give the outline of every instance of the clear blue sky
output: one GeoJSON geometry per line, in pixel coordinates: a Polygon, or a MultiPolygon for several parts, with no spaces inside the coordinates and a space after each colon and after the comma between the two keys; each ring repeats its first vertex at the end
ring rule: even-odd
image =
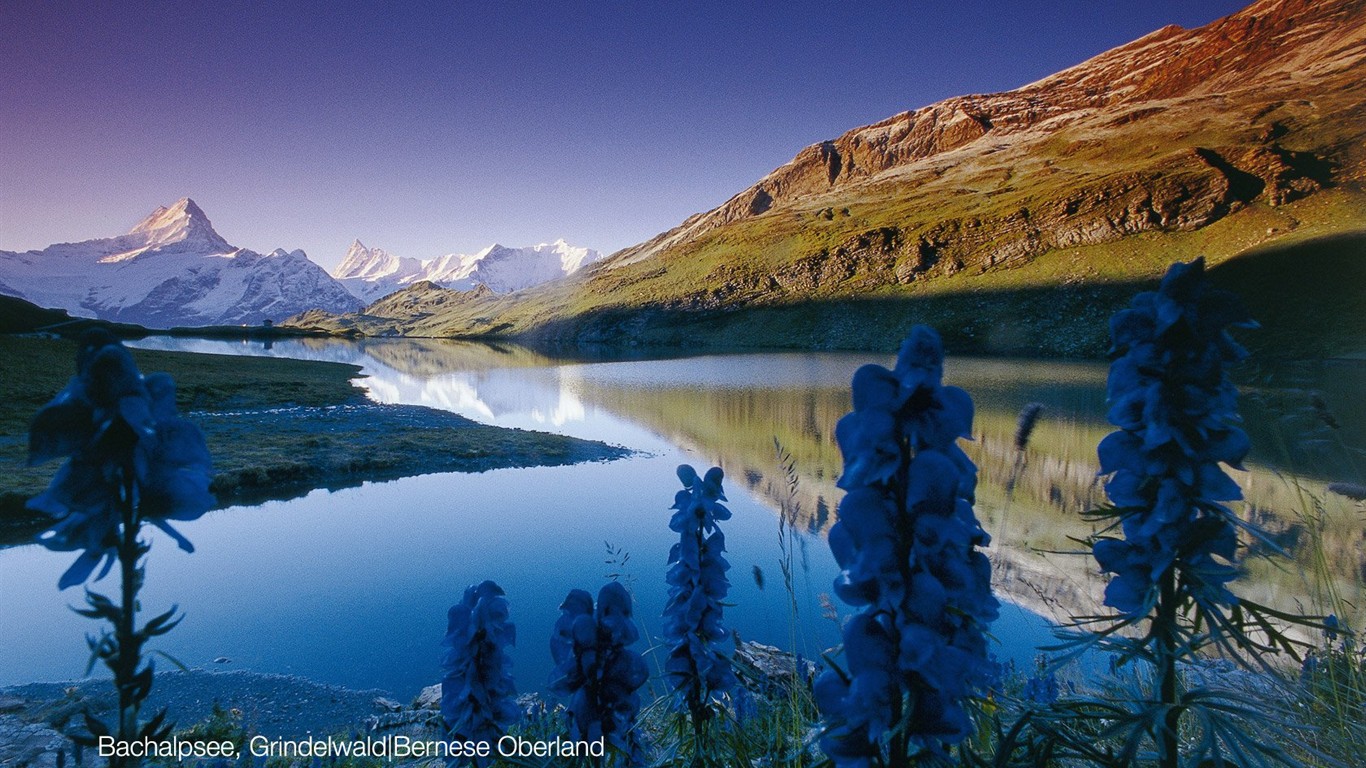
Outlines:
{"type": "Polygon", "coordinates": [[[873,121],[950,96],[1015,88],[1168,24],[1198,26],[1245,6],[1241,0],[1050,0],[1046,2],[619,2],[261,3],[80,3],[0,0],[0,249],[16,250],[121,233],[158,205],[193,196],[229,243],[258,250],[303,248],[322,265],[335,265],[353,238],[417,259],[476,250],[494,241],[520,246],[561,238],[608,252],[641,241],[727,199],[810,144],[873,121]]]}

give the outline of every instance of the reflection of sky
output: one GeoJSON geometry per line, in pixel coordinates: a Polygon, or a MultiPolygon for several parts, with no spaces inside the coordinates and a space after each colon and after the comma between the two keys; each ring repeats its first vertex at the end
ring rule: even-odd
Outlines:
{"type": "MultiPolygon", "coordinates": [[[[669,545],[668,509],[678,485],[673,470],[682,461],[705,467],[722,459],[705,446],[682,450],[651,430],[590,403],[583,388],[607,382],[628,390],[666,386],[796,386],[841,381],[868,356],[796,355],[712,357],[686,360],[447,370],[428,366],[422,375],[407,374],[364,354],[355,344],[275,343],[267,354],[362,364],[365,384],[376,401],[437,407],[500,426],[542,429],[622,444],[645,453],[616,462],[415,477],[252,507],[219,511],[180,527],[198,548],[190,557],[156,534],[144,603],[153,611],[179,602],[188,619],[157,645],[194,667],[226,655],[234,667],[295,674],[355,687],[381,687],[405,697],[437,679],[436,661],[447,609],[468,584],[492,577],[507,590],[519,630],[517,673],[522,690],[541,689],[550,665],[545,645],[560,602],[570,587],[597,589],[607,572],[619,570],[633,578],[638,616],[650,633],[658,633],[669,545]],[[606,542],[631,554],[624,569],[607,563],[606,542]]],[[[0,660],[0,683],[78,677],[86,657],[83,637],[94,625],[64,607],[81,599],[74,589],[58,595],[54,585],[72,556],[28,547],[0,552],[0,626],[5,627],[7,653],[0,660]]],[[[778,560],[776,519],[768,505],[748,495],[734,479],[727,485],[734,517],[724,526],[732,566],[729,622],[746,638],[786,646],[788,614],[778,560]],[[755,565],[767,576],[763,591],[752,580],[755,565]]],[[[802,652],[812,659],[838,641],[834,624],[822,618],[816,596],[828,590],[836,567],[823,541],[813,538],[806,547],[809,571],[797,570],[802,652]]],[[[1026,665],[1047,633],[1038,617],[1010,608],[996,629],[1011,649],[1000,653],[1026,665]]],[[[148,338],[137,346],[260,355],[260,344],[148,338]]]]}
{"type": "MultiPolygon", "coordinates": [[[[676,463],[702,459],[673,452],[628,461],[418,477],[335,492],[318,491],[301,500],[220,511],[180,527],[198,549],[188,556],[156,534],[143,601],[150,611],[180,603],[187,621],[155,645],[194,667],[226,655],[234,667],[295,674],[356,687],[382,687],[406,697],[438,679],[436,664],[447,610],[469,584],[492,578],[508,591],[519,632],[517,675],[522,690],[541,689],[549,673],[548,638],[559,604],[572,586],[597,590],[609,571],[621,570],[633,579],[638,615],[650,632],[658,634],[664,595],[663,574],[672,537],[667,528],[676,463]],[[608,564],[605,541],[632,555],[623,569],[608,564]]],[[[0,553],[0,620],[5,627],[7,655],[0,662],[0,683],[79,676],[86,657],[83,636],[95,626],[64,608],[81,600],[79,591],[56,592],[55,584],[72,555],[27,547],[0,553]]],[[[728,621],[746,637],[786,644],[785,599],[777,582],[776,521],[766,509],[741,494],[732,494],[735,516],[726,526],[734,582],[728,621]],[[765,591],[759,591],[749,575],[756,564],[771,576],[765,591]]],[[[819,646],[806,649],[812,658],[835,641],[833,629],[813,623],[819,646]]],[[[830,573],[829,558],[822,547],[811,547],[813,573],[830,573]]],[[[804,615],[819,616],[813,594],[802,590],[804,615]]],[[[828,589],[825,578],[812,578],[814,590],[828,589]]],[[[108,579],[95,589],[114,590],[117,585],[108,579]]]]}
{"type": "Polygon", "coordinates": [[[594,363],[567,367],[598,383],[634,389],[699,387],[708,389],[763,388],[782,385],[821,386],[847,386],[855,369],[864,363],[875,362],[886,365],[893,362],[890,357],[863,353],[790,353],[720,355],[653,361],[644,364],[637,362],[594,363]]]}

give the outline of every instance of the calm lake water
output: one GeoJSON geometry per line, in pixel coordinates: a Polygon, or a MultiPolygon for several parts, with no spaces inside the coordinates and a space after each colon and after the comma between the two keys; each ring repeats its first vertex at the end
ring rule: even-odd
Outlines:
{"type": "MultiPolygon", "coordinates": [[[[361,365],[373,400],[448,409],[483,423],[555,432],[629,446],[637,455],[614,462],[417,477],[216,512],[179,527],[198,547],[191,556],[155,535],[143,600],[148,611],[179,604],[187,619],[156,646],[193,668],[230,658],[223,667],[299,675],[352,687],[377,687],[404,698],[439,679],[438,662],[447,609],[469,584],[492,578],[507,591],[518,630],[515,670],[520,690],[541,690],[550,671],[548,637],[565,593],[574,586],[596,591],[611,573],[630,584],[647,631],[657,633],[671,533],[667,527],[679,463],[724,467],[733,518],[724,526],[732,569],[727,623],[745,638],[790,648],[792,633],[780,567],[778,508],[787,499],[803,531],[796,554],[797,650],[812,659],[838,642],[836,624],[819,605],[837,570],[824,540],[838,501],[839,455],[833,441],[833,425],[848,409],[848,378],[864,362],[890,363],[890,357],[861,354],[754,354],[627,362],[565,362],[519,348],[418,340],[294,341],[273,344],[147,338],[138,347],[341,361],[361,365]],[[795,459],[800,484],[790,500],[773,444],[775,437],[795,459]]],[[[1059,553],[1090,530],[1078,513],[1104,500],[1095,479],[1094,445],[1108,430],[1104,423],[1104,364],[951,359],[947,378],[972,392],[979,410],[970,452],[981,468],[978,514],[996,539],[991,549],[998,587],[1012,601],[995,627],[999,656],[1027,666],[1050,637],[1048,620],[1096,611],[1103,584],[1088,558],[1059,553]],[[1016,414],[1029,401],[1045,404],[1044,418],[1023,455],[1013,445],[1016,414]]],[[[1358,481],[1353,450],[1366,432],[1357,393],[1366,381],[1361,366],[1277,370],[1257,378],[1244,406],[1259,446],[1294,435],[1294,450],[1258,454],[1259,464],[1240,476],[1252,514],[1308,562],[1307,540],[1335,564],[1326,584],[1308,568],[1251,564],[1245,593],[1293,608],[1332,587],[1360,605],[1360,576],[1366,578],[1360,507],[1323,491],[1328,481],[1358,481]],[[1306,527],[1301,510],[1322,507],[1322,524],[1306,527]]],[[[83,635],[97,626],[66,609],[82,600],[79,590],[56,591],[56,581],[73,556],[29,546],[0,551],[0,684],[80,677],[87,655],[83,635]]]]}

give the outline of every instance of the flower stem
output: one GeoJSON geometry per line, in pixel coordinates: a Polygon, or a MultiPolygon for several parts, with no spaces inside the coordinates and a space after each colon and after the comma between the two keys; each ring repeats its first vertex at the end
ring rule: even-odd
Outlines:
{"type": "MultiPolygon", "coordinates": [[[[140,576],[138,569],[140,546],[137,539],[140,526],[134,500],[135,487],[132,473],[125,467],[123,484],[122,515],[122,526],[118,551],[121,581],[121,600],[118,620],[115,624],[115,655],[112,666],[119,699],[118,738],[126,743],[137,738],[139,703],[136,688],[136,676],[140,653],[135,627],[140,576]]],[[[112,757],[111,768],[132,768],[140,763],[137,757],[122,758],[112,757]]]]}
{"type": "MultiPolygon", "coordinates": [[[[909,736],[908,729],[900,726],[891,741],[888,768],[909,768],[910,762],[908,753],[909,749],[909,736]]],[[[893,709],[894,722],[900,724],[904,717],[906,704],[904,695],[893,709]]]]}
{"type": "MultiPolygon", "coordinates": [[[[910,467],[915,451],[913,442],[906,434],[899,436],[900,458],[891,493],[894,503],[895,525],[897,546],[896,557],[902,583],[908,591],[912,582],[910,555],[914,532],[912,527],[908,502],[910,467]]],[[[892,722],[898,725],[890,744],[889,768],[908,768],[909,764],[909,730],[902,721],[909,715],[910,702],[904,692],[894,703],[892,722]]],[[[893,632],[902,624],[893,617],[889,624],[893,632]]],[[[898,609],[905,611],[904,598],[903,603],[898,609]]],[[[901,640],[897,637],[898,647],[901,640]]]]}
{"type": "Polygon", "coordinates": [[[1154,630],[1161,702],[1165,708],[1162,726],[1158,736],[1160,768],[1179,768],[1179,748],[1178,729],[1181,711],[1178,707],[1177,679],[1176,616],[1177,603],[1175,565],[1168,567],[1161,578],[1159,601],[1154,630]]]}

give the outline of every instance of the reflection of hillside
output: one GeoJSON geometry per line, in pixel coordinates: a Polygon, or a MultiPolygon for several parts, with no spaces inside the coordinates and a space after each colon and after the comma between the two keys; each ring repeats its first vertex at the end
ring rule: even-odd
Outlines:
{"type": "MultiPolygon", "coordinates": [[[[1088,557],[1052,553],[1077,550],[1077,541],[1093,531],[1080,514],[1106,501],[1096,474],[1095,444],[1111,429],[1104,423],[1104,366],[976,361],[963,367],[954,362],[958,380],[967,380],[978,405],[973,442],[963,445],[979,467],[978,513],[994,540],[992,547],[998,582],[1010,597],[1048,616],[1096,613],[1105,583],[1088,557]],[[1018,409],[1032,400],[1046,403],[1045,415],[1032,436],[1023,463],[1013,443],[1018,409]],[[1048,378],[1048,370],[1060,375],[1063,387],[1048,378]],[[1014,473],[1013,493],[1005,489],[1014,473]]],[[[645,425],[719,463],[733,479],[775,508],[788,494],[773,444],[775,438],[793,455],[799,475],[798,524],[815,533],[829,529],[841,492],[834,486],[842,463],[832,435],[835,423],[849,410],[847,385],[797,386],[787,380],[722,389],[658,384],[625,386],[587,376],[575,385],[581,399],[645,425]]],[[[1260,464],[1233,474],[1245,491],[1247,514],[1273,533],[1279,545],[1296,550],[1298,568],[1252,558],[1240,590],[1246,597],[1291,610],[1321,587],[1306,582],[1316,551],[1321,551],[1338,580],[1334,587],[1361,606],[1360,583],[1366,576],[1366,547],[1359,513],[1344,499],[1325,493],[1326,480],[1300,478],[1260,464]],[[1303,519],[1305,510],[1323,509],[1323,522],[1311,531],[1303,519]]]]}
{"type": "Polygon", "coordinates": [[[557,364],[545,356],[520,346],[428,339],[405,339],[401,340],[367,339],[357,343],[359,350],[381,364],[410,376],[425,378],[455,372],[477,371],[501,368],[545,367],[557,364]]]}
{"type": "Polygon", "coordinates": [[[775,507],[788,494],[774,444],[775,438],[793,457],[799,474],[798,525],[812,532],[824,531],[833,521],[833,510],[840,493],[834,485],[841,465],[833,434],[834,423],[848,410],[848,393],[833,389],[719,389],[652,387],[647,390],[619,388],[588,379],[580,383],[580,398],[623,417],[648,426],[674,442],[692,449],[725,469],[729,482],[744,486],[775,507]]]}
{"type": "MultiPolygon", "coordinates": [[[[855,367],[870,359],[889,362],[890,358],[853,354],[761,354],[587,364],[553,358],[517,346],[416,339],[345,342],[306,339],[276,343],[271,354],[363,364],[369,377],[363,383],[379,402],[420,404],[451,410],[479,420],[560,424],[584,418],[586,404],[647,427],[726,469],[732,487],[743,487],[775,508],[788,492],[774,447],[775,437],[794,458],[799,477],[797,518],[801,527],[819,534],[833,523],[840,492],[835,486],[842,462],[833,438],[834,425],[849,409],[849,381],[855,367]]],[[[1095,444],[1105,435],[1104,364],[954,359],[948,365],[948,380],[969,389],[977,405],[973,441],[963,446],[979,466],[978,513],[995,540],[991,550],[1003,591],[1041,613],[1060,615],[1096,612],[1104,583],[1089,558],[1042,553],[1077,549],[1076,539],[1092,533],[1080,513],[1105,502],[1096,478],[1095,444]],[[1032,401],[1046,408],[1021,463],[1013,438],[1019,408],[1032,401]]],[[[1366,539],[1360,507],[1325,491],[1331,481],[1361,482],[1366,460],[1361,444],[1366,433],[1366,363],[1340,361],[1321,365],[1282,365],[1266,370],[1248,370],[1241,405],[1254,446],[1249,472],[1232,473],[1245,490],[1247,516],[1274,533],[1275,544],[1297,551],[1298,563],[1287,566],[1249,559],[1241,591],[1251,598],[1295,611],[1298,600],[1335,588],[1362,607],[1361,583],[1366,580],[1366,539]],[[1315,584],[1307,574],[1332,574],[1332,583],[1315,584]]],[[[259,355],[243,345],[151,337],[140,345],[259,355]]]]}
{"type": "Polygon", "coordinates": [[[520,346],[433,339],[362,339],[354,341],[312,337],[278,340],[266,345],[255,342],[228,342],[187,337],[153,337],[132,342],[135,347],[205,353],[278,356],[297,359],[342,362],[363,365],[371,361],[393,370],[413,377],[426,378],[454,372],[465,372],[507,368],[550,367],[564,363],[520,346]]]}
{"type": "MultiPolygon", "coordinates": [[[[1012,441],[1013,419],[1000,418],[994,426],[990,414],[979,414],[976,443],[966,448],[980,469],[978,513],[993,536],[998,577],[1008,592],[1044,615],[1051,598],[1060,600],[1061,614],[1097,611],[1104,584],[1089,558],[1054,553],[1078,550],[1076,539],[1089,535],[1093,528],[1080,517],[1082,512],[1105,503],[1091,437],[1080,436],[1106,430],[1063,423],[1042,424],[1040,440],[1029,447],[1012,494],[1007,495],[1005,486],[1020,459],[1012,441]],[[1077,444],[1072,448],[1045,450],[1040,445],[1065,446],[1069,441],[1077,444]]],[[[1325,492],[1325,482],[1296,477],[1262,466],[1250,464],[1247,472],[1230,472],[1243,489],[1246,501],[1239,511],[1272,533],[1275,544],[1294,552],[1294,564],[1251,557],[1245,560],[1246,577],[1239,585],[1239,592],[1250,599],[1292,610],[1312,610],[1306,596],[1321,592],[1325,585],[1311,583],[1315,572],[1335,574],[1334,589],[1360,607],[1362,579],[1366,579],[1366,537],[1362,536],[1360,514],[1343,498],[1325,492]],[[1305,513],[1322,512],[1322,525],[1306,524],[1305,513]],[[1314,565],[1319,552],[1328,565],[1326,569],[1314,565]]],[[[1272,547],[1257,543],[1252,550],[1268,554],[1272,547]]]]}

